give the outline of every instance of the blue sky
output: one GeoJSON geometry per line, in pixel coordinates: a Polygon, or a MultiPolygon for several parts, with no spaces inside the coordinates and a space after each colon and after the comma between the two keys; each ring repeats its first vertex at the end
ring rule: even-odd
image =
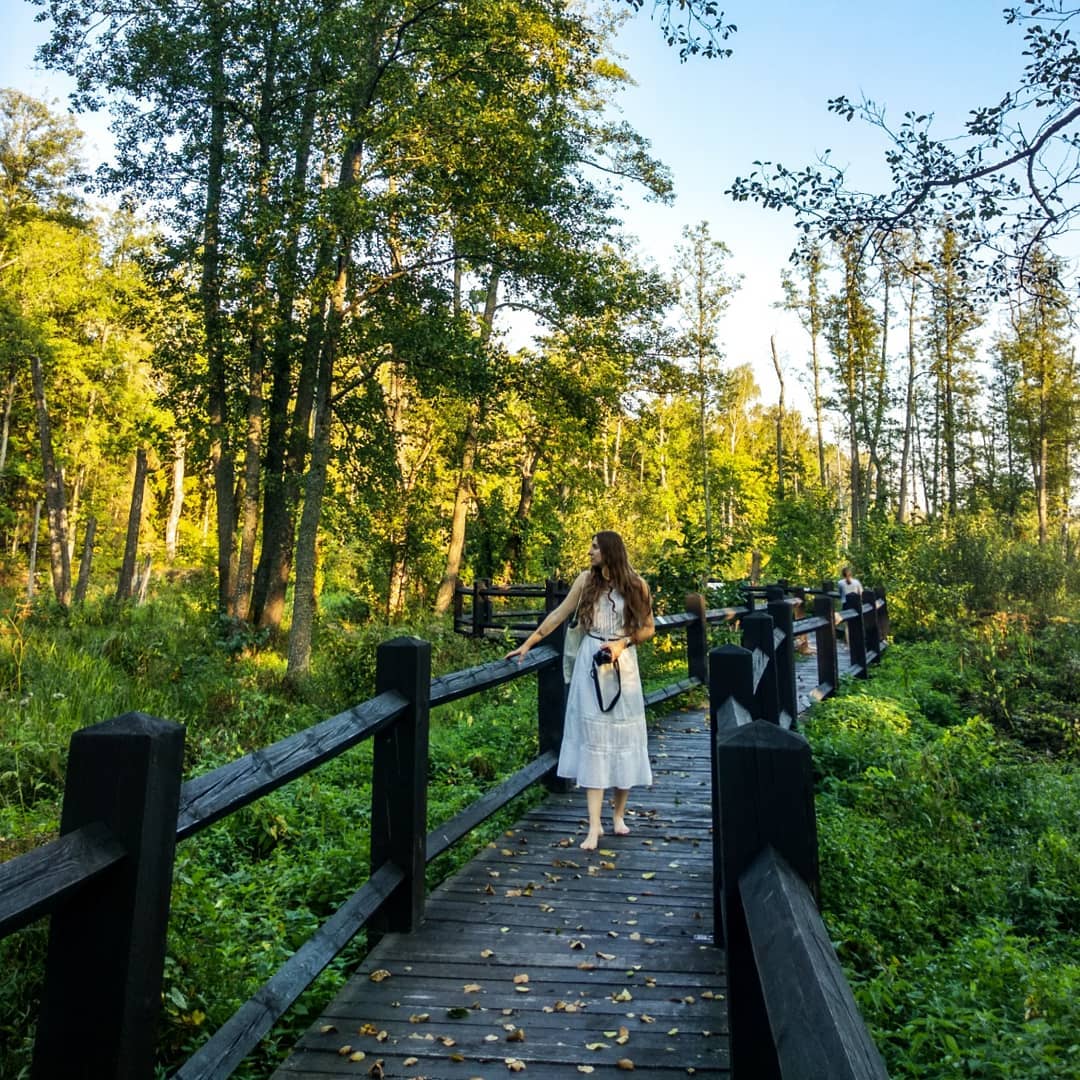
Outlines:
{"type": "MultiPolygon", "coordinates": [[[[728,0],[727,17],[738,25],[731,59],[680,61],[665,44],[646,10],[628,21],[618,39],[623,62],[637,83],[620,98],[622,115],[653,143],[653,151],[674,171],[677,199],[672,207],[649,204],[627,192],[626,230],[639,238],[644,253],[666,269],[683,226],[708,220],[712,234],[733,250],[732,271],[743,275],[743,285],[731,303],[723,334],[728,360],[753,364],[766,401],[775,401],[777,386],[768,350],[772,332],[790,370],[787,400],[799,402],[794,373],[805,365],[807,339],[795,320],[772,307],[781,296],[780,274],[795,240],[790,217],[732,201],[722,194],[734,176],[749,172],[755,159],[779,161],[794,168],[812,162],[826,150],[865,189],[884,182],[884,135],[858,121],[848,123],[826,111],[827,99],[843,94],[857,100],[863,95],[884,104],[897,121],[906,109],[934,113],[938,136],[958,133],[969,108],[995,101],[1016,82],[1022,68],[1021,33],[1003,22],[1001,5],[973,0],[910,0],[906,2],[800,2],[793,0],[728,0]]],[[[46,35],[33,18],[37,9],[22,0],[5,0],[5,48],[0,63],[0,83],[48,99],[64,100],[67,85],[53,74],[32,70],[33,51],[46,35]]],[[[102,125],[81,117],[91,160],[108,152],[109,144],[102,125]]]]}

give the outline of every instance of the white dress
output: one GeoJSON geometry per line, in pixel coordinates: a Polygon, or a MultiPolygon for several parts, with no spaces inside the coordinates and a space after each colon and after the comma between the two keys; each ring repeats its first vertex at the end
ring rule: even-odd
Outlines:
{"type": "MultiPolygon", "coordinates": [[[[621,695],[611,711],[603,712],[599,706],[591,673],[593,655],[608,640],[624,636],[624,599],[616,590],[609,590],[598,599],[591,628],[581,642],[569,688],[563,736],[557,772],[560,777],[574,779],[580,787],[602,789],[611,787],[626,789],[638,785],[650,785],[653,779],[648,754],[643,692],[635,647],[625,648],[618,660],[621,695]]],[[[619,685],[612,667],[604,664],[600,669],[600,685],[605,705],[610,702],[619,685]]]]}

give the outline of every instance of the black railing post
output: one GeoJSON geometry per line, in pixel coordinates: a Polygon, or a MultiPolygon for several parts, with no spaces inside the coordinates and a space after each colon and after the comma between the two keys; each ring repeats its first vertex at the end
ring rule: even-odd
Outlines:
{"type": "Polygon", "coordinates": [[[779,709],[779,721],[783,727],[792,727],[796,724],[798,712],[793,629],[794,623],[793,605],[781,593],[781,597],[768,600],[767,611],[773,620],[774,628],[782,633],[783,637],[774,648],[779,709]]]}
{"type": "Polygon", "coordinates": [[[93,822],[103,822],[127,849],[127,857],[112,870],[80,890],[51,916],[44,988],[33,1056],[32,1077],[42,1080],[65,1076],[101,1080],[152,1077],[161,999],[185,730],[179,725],[135,712],[75,732],[70,743],[61,825],[64,835],[93,822]]]}
{"type": "MultiPolygon", "coordinates": [[[[544,640],[544,644],[555,650],[559,659],[537,671],[538,746],[541,755],[551,750],[557,755],[561,748],[565,717],[566,692],[561,659],[564,645],[566,626],[564,621],[544,640]]],[[[543,782],[547,790],[562,793],[569,791],[574,785],[572,780],[558,777],[553,769],[543,777],[543,782]]]]}
{"type": "Polygon", "coordinates": [[[390,860],[404,872],[405,880],[388,897],[375,922],[375,930],[412,931],[424,917],[427,818],[427,784],[430,696],[430,643],[416,638],[399,637],[378,645],[376,667],[376,692],[398,691],[411,705],[398,720],[374,735],[373,743],[371,838],[370,843],[372,873],[390,860]]]}
{"type": "Polygon", "coordinates": [[[814,615],[824,620],[824,624],[816,630],[815,635],[819,685],[828,687],[828,694],[835,694],[838,688],[839,676],[839,668],[834,607],[831,595],[820,595],[815,596],[813,608],[814,615]]]}
{"type": "Polygon", "coordinates": [[[474,578],[471,593],[472,600],[471,621],[471,637],[476,638],[483,637],[483,618],[481,598],[481,579],[474,578]]]}
{"type": "Polygon", "coordinates": [[[459,578],[455,582],[453,598],[453,623],[455,632],[461,632],[465,629],[464,616],[464,597],[467,590],[459,578]]]}
{"type": "Polygon", "coordinates": [[[880,643],[876,604],[877,598],[874,589],[866,589],[863,594],[862,598],[865,604],[869,605],[869,611],[864,614],[865,637],[868,659],[876,664],[880,659],[880,643]]]}
{"type": "Polygon", "coordinates": [[[774,626],[772,617],[766,611],[755,611],[742,619],[742,645],[754,654],[755,702],[754,717],[779,724],[780,706],[775,659],[774,626]]]}
{"type": "Polygon", "coordinates": [[[758,721],[719,734],[714,749],[719,822],[713,846],[719,848],[720,904],[717,920],[723,928],[728,977],[729,1018],[733,1077],[772,1080],[779,1077],[779,1067],[739,890],[739,878],[766,846],[772,846],[806,882],[816,902],[820,896],[816,823],[813,798],[813,768],[810,747],[801,735],[758,721]]]}
{"type": "Polygon", "coordinates": [[[862,609],[863,605],[861,593],[849,592],[844,601],[844,609],[854,612],[854,616],[846,620],[845,624],[847,633],[851,664],[857,669],[858,677],[868,678],[865,624],[862,609]]]}
{"type": "Polygon", "coordinates": [[[890,634],[890,629],[885,588],[877,587],[874,591],[877,602],[876,606],[879,646],[879,652],[882,650],[890,634]]]}
{"type": "Polygon", "coordinates": [[[724,945],[723,926],[721,918],[720,825],[718,794],[719,790],[715,748],[719,736],[751,721],[754,702],[753,667],[753,656],[747,649],[729,644],[709,650],[710,759],[712,783],[714,945],[720,947],[724,945]]]}
{"type": "Polygon", "coordinates": [[[708,656],[708,630],[705,598],[699,593],[689,593],[685,602],[687,612],[695,616],[697,621],[686,624],[686,640],[688,673],[690,677],[699,679],[705,685],[709,679],[708,656]]]}
{"type": "Polygon", "coordinates": [[[481,620],[479,632],[477,636],[483,636],[485,629],[492,626],[494,622],[493,615],[493,602],[490,594],[491,584],[491,579],[482,579],[481,584],[480,596],[481,620]]]}

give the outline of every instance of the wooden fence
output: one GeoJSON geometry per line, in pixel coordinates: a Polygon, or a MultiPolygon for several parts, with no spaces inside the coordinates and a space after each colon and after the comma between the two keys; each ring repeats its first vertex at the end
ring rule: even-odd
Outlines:
{"type": "MultiPolygon", "coordinates": [[[[46,915],[51,918],[44,985],[32,1066],[32,1077],[145,1078],[154,1073],[154,1039],[159,1016],[175,845],[370,737],[374,752],[370,877],[175,1074],[183,1080],[227,1077],[361,927],[408,932],[423,917],[425,866],[535,782],[563,786],[553,774],[563,733],[562,628],[520,662],[499,660],[432,679],[429,643],[407,636],[384,643],[377,652],[376,696],[332,718],[182,783],[183,726],[134,712],[75,733],[71,741],[59,839],[0,865],[0,938],[46,915]],[[535,673],[539,756],[452,819],[426,832],[429,713],[435,707],[535,673]]],[[[746,811],[729,804],[741,787],[728,754],[763,729],[806,746],[790,728],[795,720],[793,640],[813,632],[818,643],[818,697],[831,694],[838,682],[833,612],[793,621],[791,601],[776,596],[762,612],[740,607],[706,611],[702,597],[691,596],[685,613],[657,617],[657,634],[685,632],[688,676],[645,694],[654,706],[699,685],[709,685],[712,693],[714,798],[717,940],[733,952],[732,1047],[751,1045],[761,1016],[748,1005],[754,984],[788,1039],[821,1039],[818,1014],[806,1020],[773,993],[781,953],[771,953],[744,974],[740,941],[759,941],[738,922],[738,911],[758,911],[757,896],[777,877],[805,902],[790,872],[767,861],[769,845],[788,858],[812,900],[793,914],[766,916],[771,933],[780,918],[799,941],[821,926],[816,913],[816,838],[804,820],[790,818],[772,789],[746,789],[746,811]],[[744,647],[724,646],[708,652],[708,626],[742,620],[744,647]],[[757,816],[797,833],[799,858],[783,837],[753,826],[757,816]],[[751,852],[767,862],[739,893],[751,852]]],[[[842,618],[862,645],[860,675],[879,653],[887,626],[883,597],[862,605],[852,600],[842,618]]],[[[820,949],[807,959],[808,968],[844,983],[830,949],[820,949]]],[[[783,797],[813,805],[810,772],[783,797]]],[[[736,1077],[767,1077],[739,1067],[736,1077]]],[[[757,757],[774,751],[763,742],[757,757]]],[[[783,1078],[812,1074],[783,1071],[783,1078]]]]}

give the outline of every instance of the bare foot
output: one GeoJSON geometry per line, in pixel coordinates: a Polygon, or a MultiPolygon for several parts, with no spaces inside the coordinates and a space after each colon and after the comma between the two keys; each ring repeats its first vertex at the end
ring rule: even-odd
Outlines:
{"type": "Polygon", "coordinates": [[[613,831],[615,835],[624,836],[630,834],[630,829],[629,828],[622,819],[613,819],[613,831]]]}
{"type": "Polygon", "coordinates": [[[600,830],[595,832],[590,830],[587,835],[586,839],[580,844],[580,848],[587,851],[596,850],[598,846],[599,838],[604,833],[600,830]]]}

